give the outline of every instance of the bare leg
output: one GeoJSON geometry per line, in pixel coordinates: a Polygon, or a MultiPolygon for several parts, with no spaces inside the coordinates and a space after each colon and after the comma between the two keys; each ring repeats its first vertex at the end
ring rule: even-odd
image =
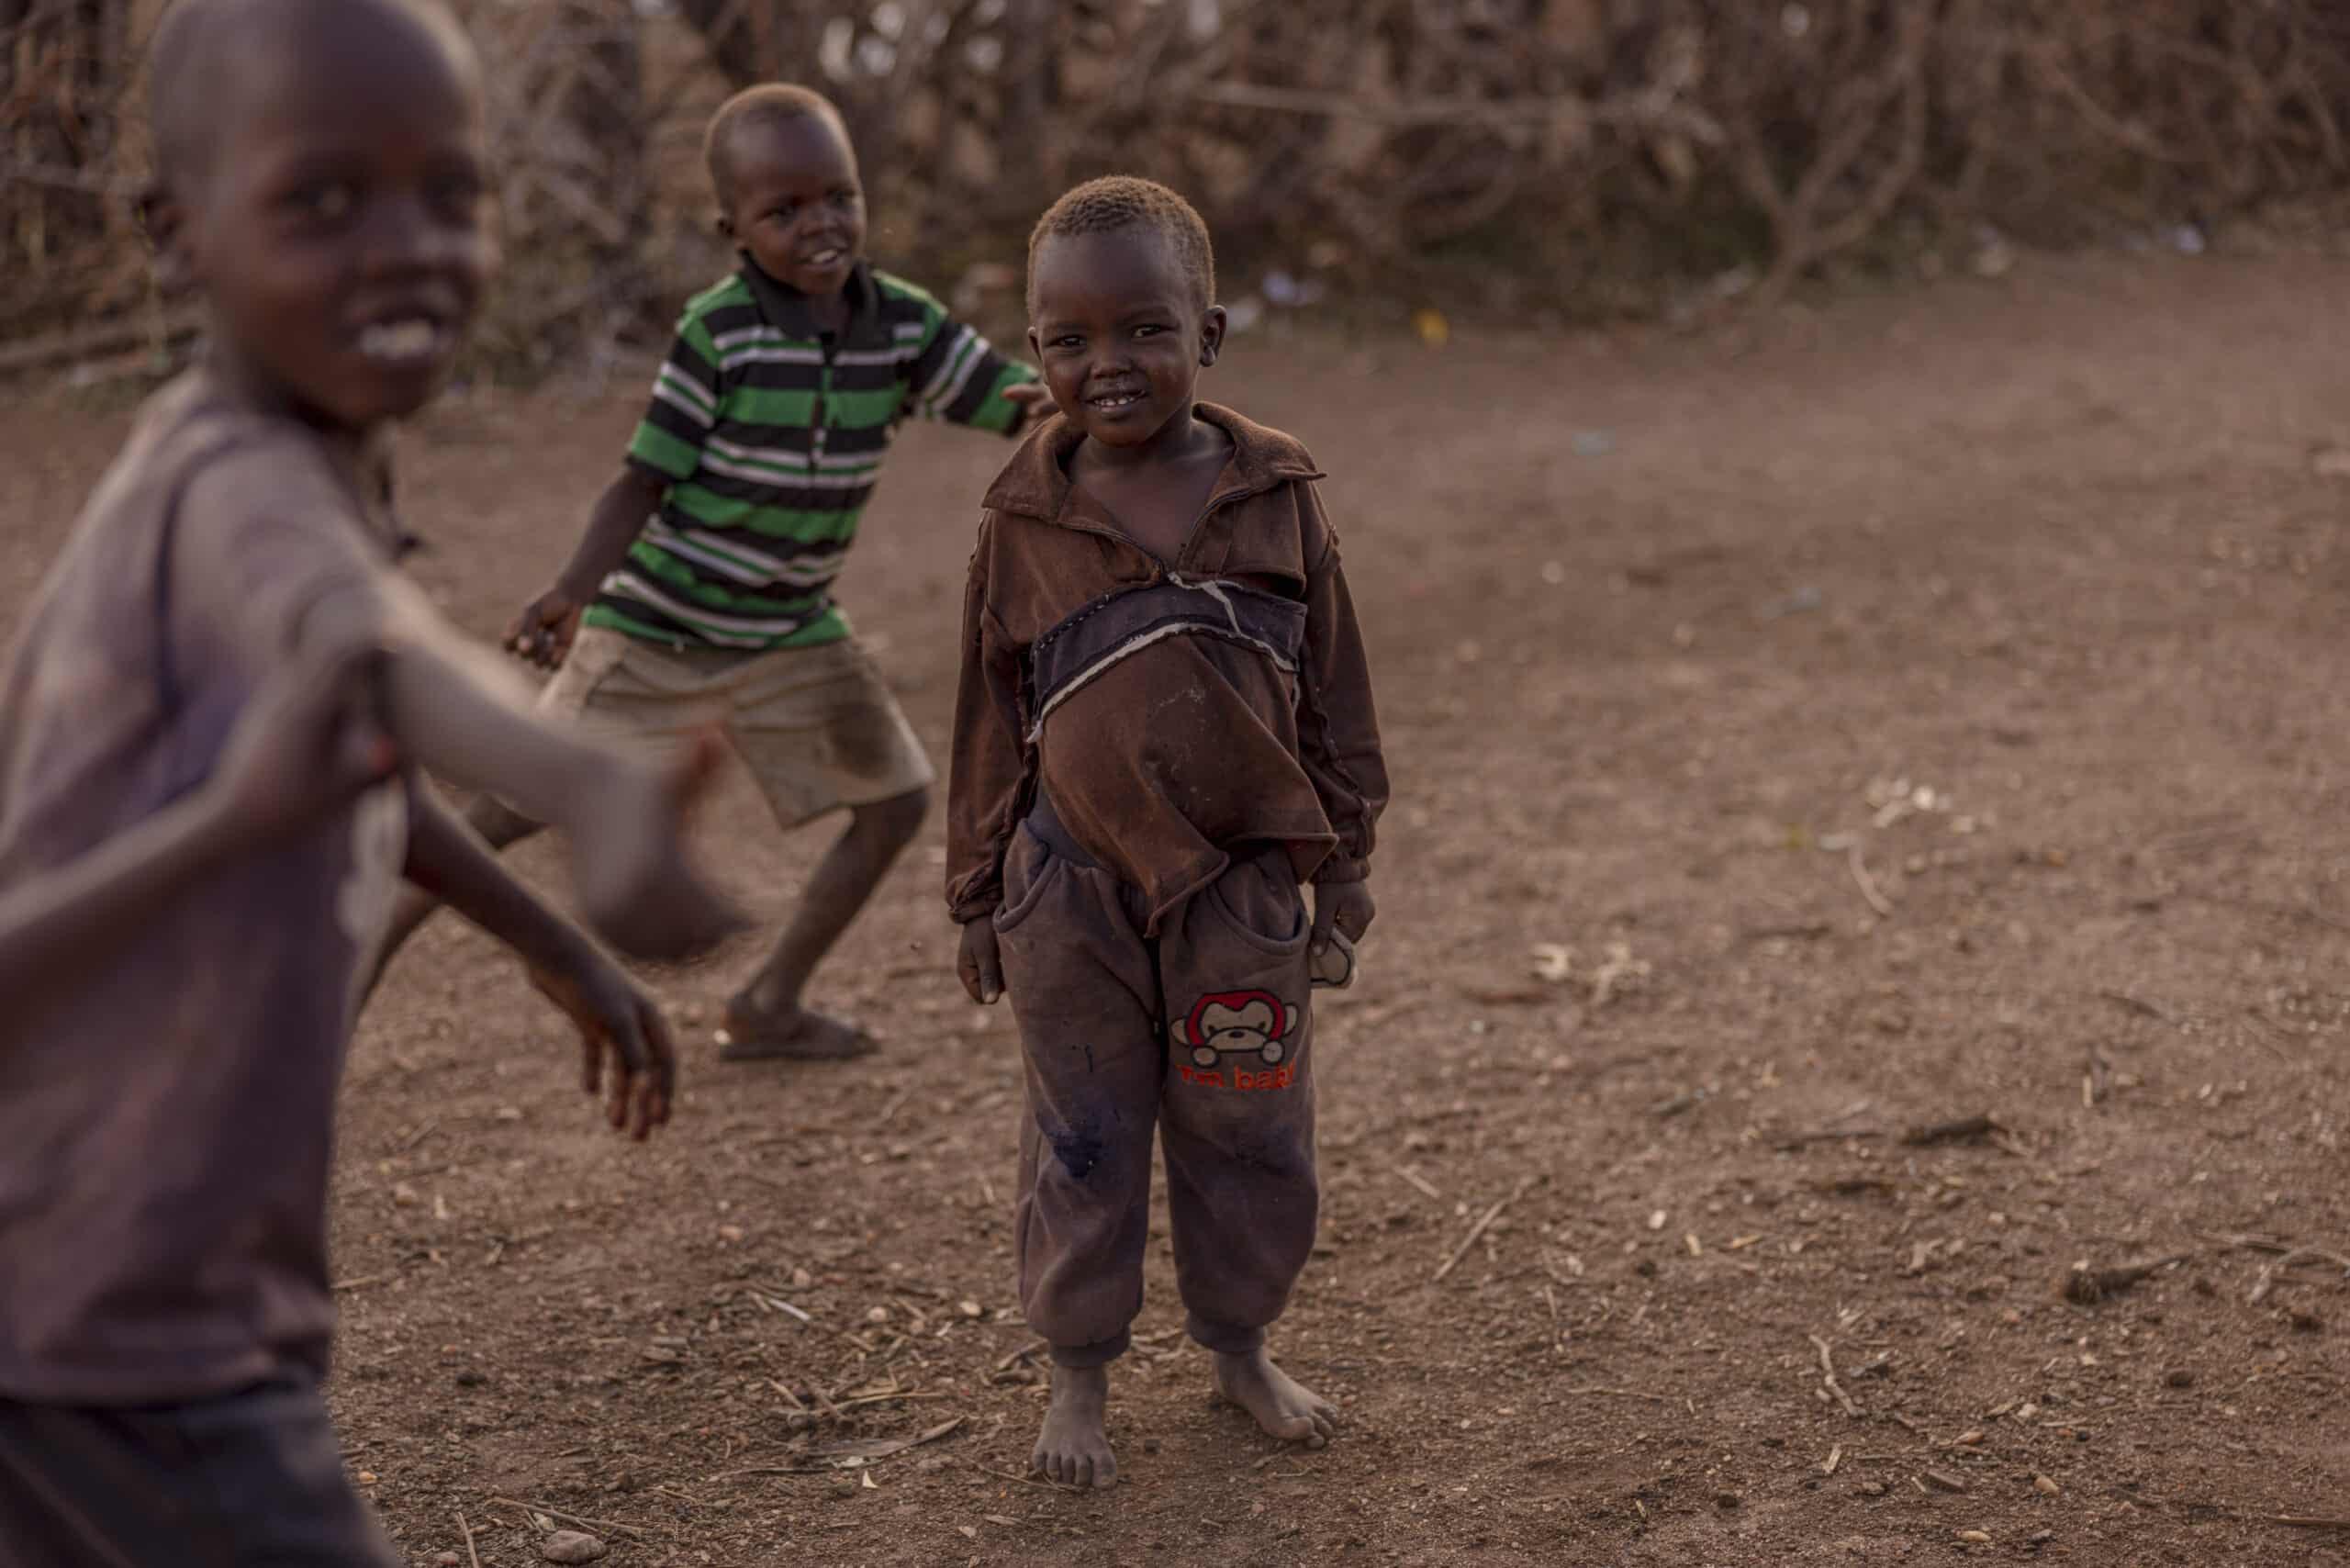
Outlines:
{"type": "Polygon", "coordinates": [[[1281,1372],[1260,1348],[1247,1354],[1217,1353],[1214,1358],[1214,1383],[1218,1393],[1253,1416],[1267,1433],[1284,1441],[1297,1441],[1311,1449],[1323,1448],[1336,1430],[1337,1411],[1327,1402],[1281,1372]]]}
{"type": "Polygon", "coordinates": [[[727,1005],[725,1057],[733,1060],[785,1058],[831,1059],[866,1054],[872,1043],[856,1025],[808,1009],[801,1002],[810,978],[869,900],[886,873],[918,833],[929,807],[929,790],[923,788],[886,801],[854,809],[850,823],[815,868],[798,911],[766,965],[727,1005]]]}
{"type": "Polygon", "coordinates": [[[1057,1366],[1052,1369],[1050,1399],[1044,1425],[1031,1459],[1032,1468],[1058,1484],[1079,1487],[1113,1485],[1117,1466],[1106,1434],[1105,1417],[1107,1384],[1106,1367],[1073,1368],[1057,1366]]]}
{"type": "MultiPolygon", "coordinates": [[[[403,883],[388,930],[362,1001],[377,988],[396,952],[439,907],[439,900],[411,883],[403,883]]],[[[490,796],[477,796],[463,813],[465,823],[496,851],[543,831],[543,824],[536,823],[490,796]]]]}

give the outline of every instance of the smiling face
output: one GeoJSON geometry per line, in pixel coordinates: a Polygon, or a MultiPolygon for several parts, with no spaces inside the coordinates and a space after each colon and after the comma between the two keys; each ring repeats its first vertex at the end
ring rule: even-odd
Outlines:
{"type": "Polygon", "coordinates": [[[1147,448],[1188,433],[1199,371],[1215,361],[1224,331],[1225,312],[1203,300],[1169,238],[1152,225],[1137,224],[1107,231],[1053,236],[1041,243],[1032,263],[1030,341],[1058,407],[1092,440],[1111,448],[1147,448]]]}
{"type": "Polygon", "coordinates": [[[724,153],[727,174],[722,228],[769,276],[806,295],[822,298],[837,295],[848,280],[866,241],[866,215],[856,162],[841,126],[829,115],[808,112],[787,118],[754,118],[735,128],[724,153]]]}
{"type": "Polygon", "coordinates": [[[400,5],[361,3],[274,8],[275,28],[254,27],[221,92],[230,107],[212,129],[209,147],[162,193],[151,218],[166,271],[198,286],[212,309],[216,368],[257,400],[331,428],[358,431],[418,410],[443,381],[498,262],[487,193],[482,111],[474,63],[460,37],[400,5]]]}

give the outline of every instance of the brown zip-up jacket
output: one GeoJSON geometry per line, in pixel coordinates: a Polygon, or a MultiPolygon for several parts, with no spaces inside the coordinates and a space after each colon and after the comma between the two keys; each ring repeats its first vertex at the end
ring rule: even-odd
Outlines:
{"type": "Polygon", "coordinates": [[[1322,476],[1296,440],[1204,402],[1196,413],[1230,434],[1234,450],[1191,537],[1171,563],[1148,553],[1069,481],[1065,465],[1083,434],[1058,416],[1029,434],[987,494],[968,577],[948,811],[948,904],[961,923],[988,914],[1000,903],[1004,852],[1040,791],[1078,846],[1141,891],[1154,933],[1161,917],[1220,875],[1243,846],[1284,846],[1301,882],[1362,880],[1388,788],[1359,623],[1344,579],[1336,539],[1312,484],[1322,476]]]}

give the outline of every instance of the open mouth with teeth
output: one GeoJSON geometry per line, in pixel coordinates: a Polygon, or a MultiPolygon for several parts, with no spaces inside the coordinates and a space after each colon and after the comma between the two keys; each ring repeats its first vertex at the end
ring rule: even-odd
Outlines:
{"type": "Polygon", "coordinates": [[[1122,391],[1098,395],[1085,399],[1085,406],[1094,411],[1107,413],[1122,411],[1142,402],[1144,395],[1138,391],[1122,391]]]}
{"type": "Polygon", "coordinates": [[[428,363],[439,358],[447,349],[449,334],[444,327],[431,319],[417,317],[370,323],[359,334],[358,348],[364,357],[380,364],[406,366],[428,363]]]}
{"type": "Polygon", "coordinates": [[[829,270],[847,260],[847,252],[842,247],[828,247],[807,253],[802,259],[802,265],[812,270],[829,270]]]}

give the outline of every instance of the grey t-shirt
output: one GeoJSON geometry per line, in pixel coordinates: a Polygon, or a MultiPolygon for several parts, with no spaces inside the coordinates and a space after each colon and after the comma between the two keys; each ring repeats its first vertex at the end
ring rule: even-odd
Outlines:
{"type": "MultiPolygon", "coordinates": [[[[211,874],[126,938],[74,996],[23,1017],[0,1010],[0,1398],[107,1406],[207,1397],[295,1371],[324,1372],[333,1323],[325,1225],[335,1100],[362,978],[385,929],[407,848],[407,791],[397,779],[276,849],[211,874]]],[[[0,888],[70,861],[204,783],[247,700],[295,651],[304,616],[328,597],[376,585],[392,572],[397,535],[371,467],[296,421],[249,409],[199,370],[156,394],[93,497],[28,612],[0,675],[0,888]]]]}

